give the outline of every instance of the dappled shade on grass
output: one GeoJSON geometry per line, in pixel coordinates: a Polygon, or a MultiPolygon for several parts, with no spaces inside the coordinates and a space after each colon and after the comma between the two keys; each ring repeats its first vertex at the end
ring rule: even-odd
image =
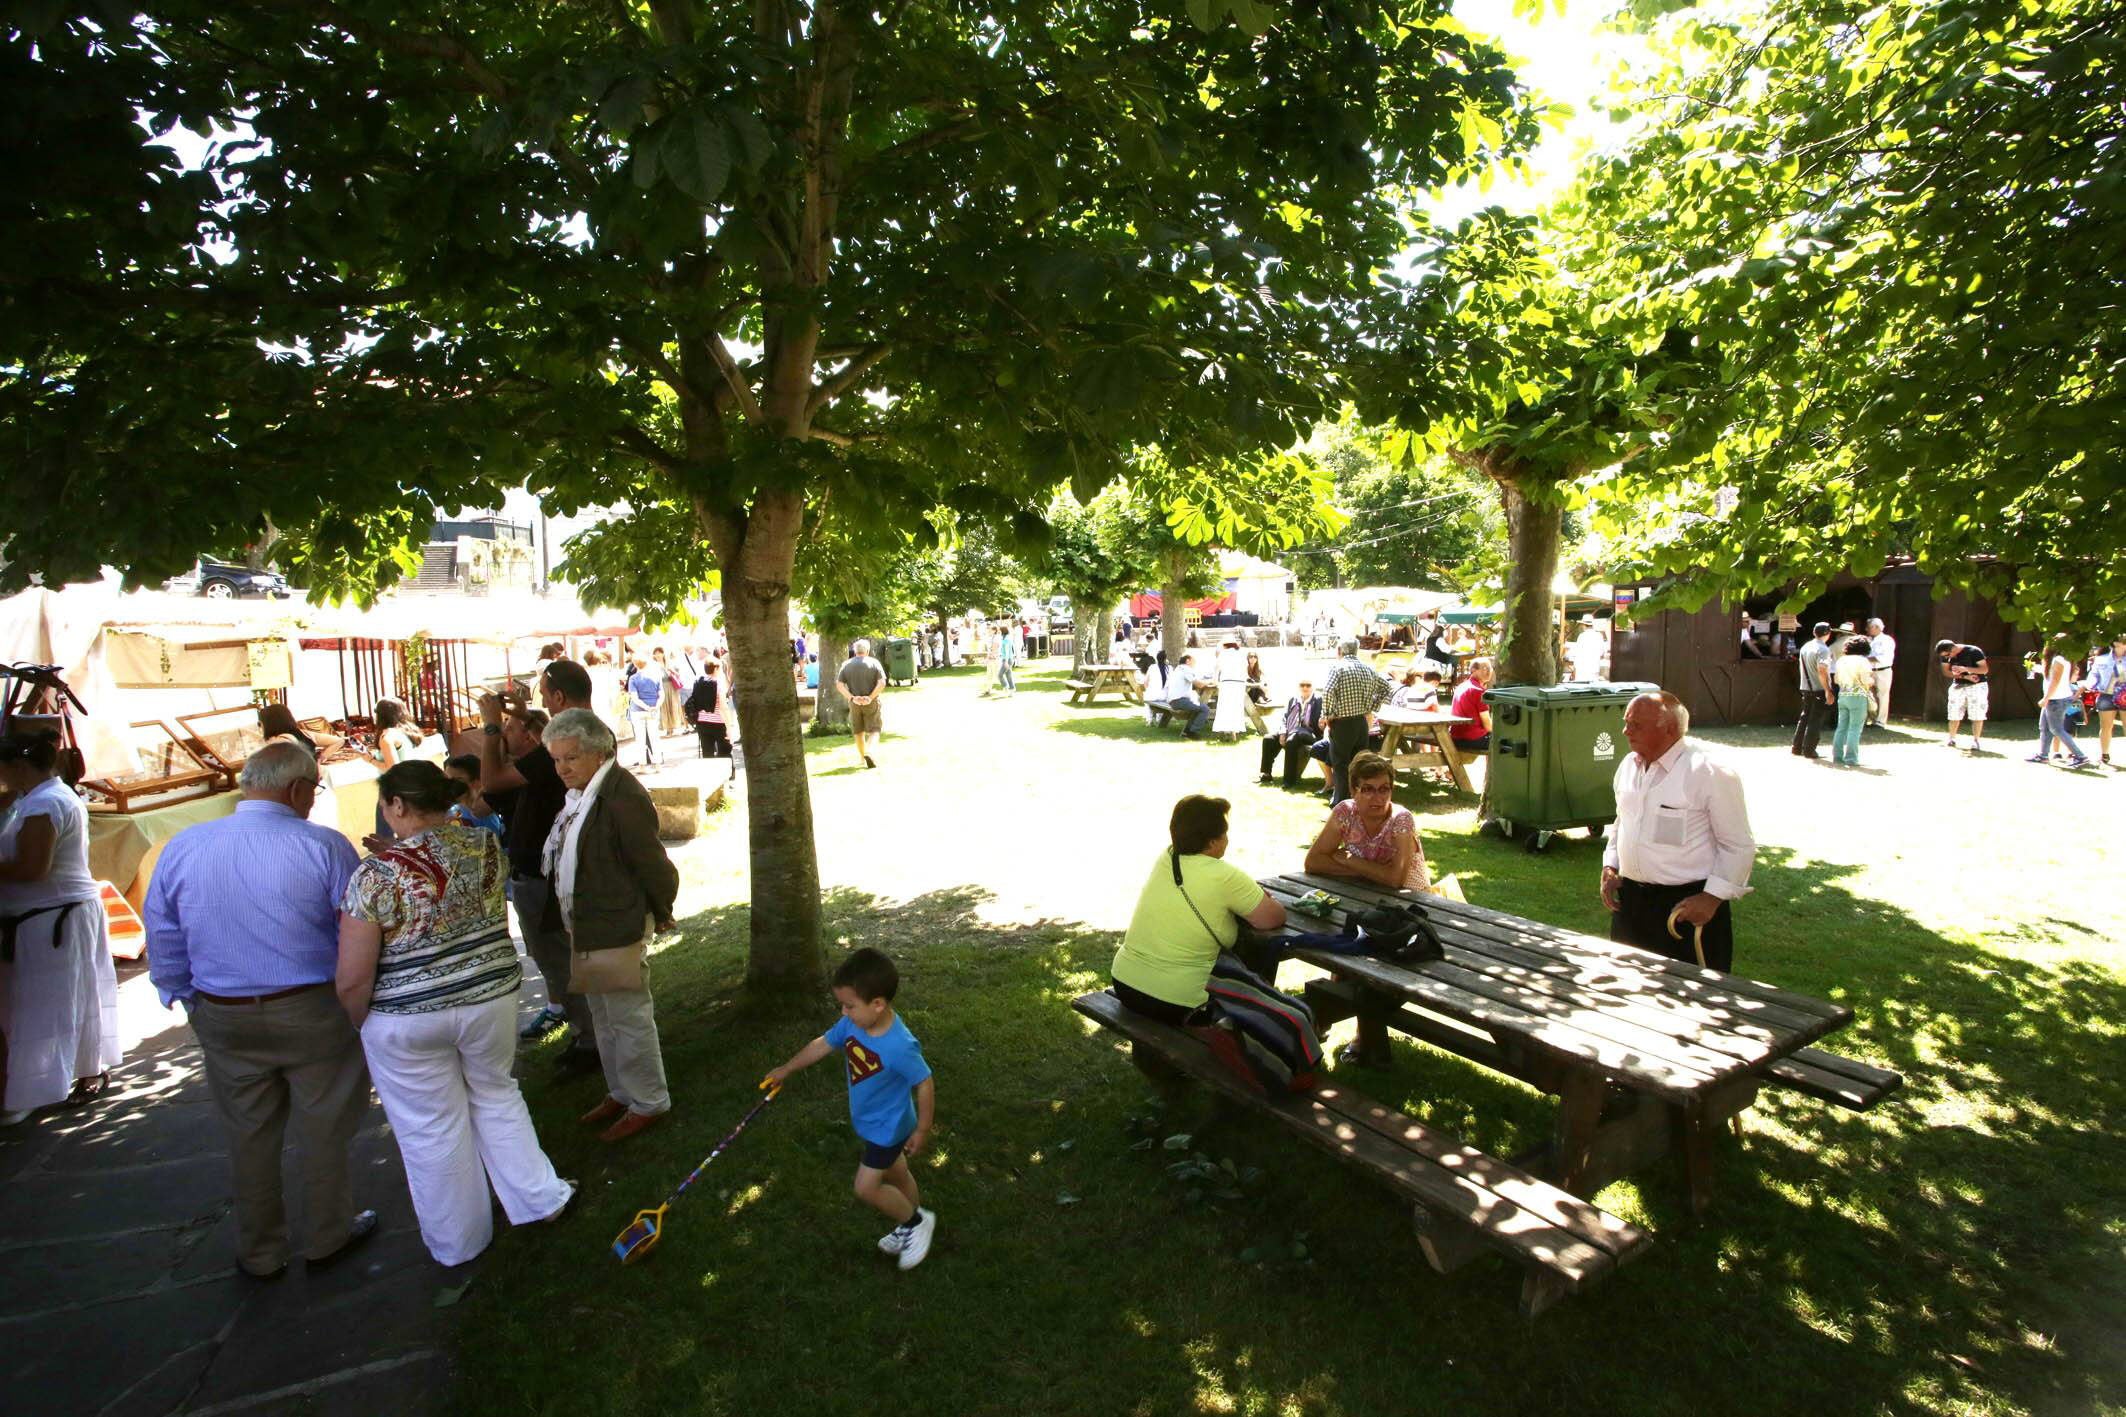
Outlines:
{"type": "MultiPolygon", "coordinates": [[[[1103,982],[1117,937],[1070,921],[994,924],[974,886],[894,902],[839,889],[825,903],[834,951],[874,944],[902,964],[901,1007],[938,1074],[938,1135],[916,1172],[940,1218],[938,1247],[922,1270],[903,1276],[871,1249],[880,1224],[847,1194],[857,1154],[836,1069],[814,1068],[720,1162],[651,1262],[625,1271],[603,1249],[634,1209],[655,1201],[752,1101],[759,1077],[833,1016],[757,1018],[739,1000],[746,913],[736,906],[695,916],[652,966],[676,1108],[671,1123],[615,1151],[572,1125],[597,1083],[550,1083],[535,1060],[525,1088],[557,1166],[587,1181],[585,1215],[557,1232],[507,1236],[463,1306],[460,1403],[472,1412],[875,1411],[879,1393],[914,1411],[1039,1413],[1220,1410],[1372,1414],[1435,1407],[1697,1413],[1730,1408],[1745,1387],[1752,1411],[2011,1410],[2120,1400],[2120,1360],[2102,1331],[2121,1294],[2113,1226],[2120,1212],[2118,1026],[2126,991],[2116,974],[2075,958],[2036,961],[1948,940],[1842,886],[1842,874],[1765,852],[1738,946],[1745,973],[1849,1003],[1858,1021],[1828,1045],[1901,1070],[1907,1090],[1865,1116],[1785,1093],[1766,1094],[1742,1144],[1722,1139],[1715,1211],[1703,1225],[1686,1220],[1669,1166],[1605,1190],[1601,1205],[1653,1228],[1658,1243],[1642,1261],[1528,1329],[1513,1316],[1514,1271],[1491,1262],[1442,1278],[1423,1266],[1407,1212],[1374,1185],[1260,1125],[1199,1106],[1162,1119],[1123,1052],[1068,1011],[1068,998],[1103,982]],[[1180,1155],[1229,1159],[1252,1180],[1220,1208],[1188,1204],[1164,1140],[1184,1135],[1180,1155]]],[[[1502,1156],[1542,1142],[1554,1104],[1516,1084],[1404,1039],[1387,1071],[1345,1073],[1358,1089],[1502,1156]]],[[[1457,872],[1473,901],[1599,931],[1590,844],[1566,839],[1540,859],[1495,838],[1427,832],[1436,868],[1457,872]]]]}

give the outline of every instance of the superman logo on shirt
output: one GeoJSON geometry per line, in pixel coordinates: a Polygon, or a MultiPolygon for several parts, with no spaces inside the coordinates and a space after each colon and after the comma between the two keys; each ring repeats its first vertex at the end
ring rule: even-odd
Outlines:
{"type": "Polygon", "coordinates": [[[843,1046],[849,1081],[852,1086],[870,1078],[882,1071],[883,1061],[880,1055],[852,1037],[845,1041],[843,1046]]]}

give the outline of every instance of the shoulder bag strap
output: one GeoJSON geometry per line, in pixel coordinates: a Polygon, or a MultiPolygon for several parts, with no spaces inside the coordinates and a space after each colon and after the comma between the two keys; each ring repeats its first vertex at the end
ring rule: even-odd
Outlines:
{"type": "Polygon", "coordinates": [[[1216,948],[1222,951],[1227,948],[1190,897],[1184,886],[1180,854],[1177,848],[1170,847],[1169,852],[1175,885],[1191,912],[1211,937],[1216,948]]]}

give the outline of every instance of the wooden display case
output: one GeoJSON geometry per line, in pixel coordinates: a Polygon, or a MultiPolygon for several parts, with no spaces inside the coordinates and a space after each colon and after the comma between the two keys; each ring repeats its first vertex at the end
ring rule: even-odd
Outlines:
{"type": "Polygon", "coordinates": [[[126,815],[213,795],[234,786],[234,776],[203,760],[188,741],[161,719],[134,722],[135,749],[143,766],[138,772],[86,779],[80,785],[97,801],[92,804],[96,809],[126,815]]]}
{"type": "Polygon", "coordinates": [[[244,706],[179,716],[177,720],[195,754],[205,763],[227,774],[232,784],[247,758],[264,745],[265,739],[256,706],[244,706]]]}

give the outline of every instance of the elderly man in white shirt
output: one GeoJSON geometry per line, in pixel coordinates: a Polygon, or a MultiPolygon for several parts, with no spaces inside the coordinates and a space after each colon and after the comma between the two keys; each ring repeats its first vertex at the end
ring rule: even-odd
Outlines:
{"type": "Polygon", "coordinates": [[[1605,851],[1600,893],[1612,916],[1610,938],[1681,960],[1697,962],[1689,927],[1702,926],[1703,963],[1716,970],[1731,970],[1733,958],[1732,902],[1748,893],[1755,849],[1738,774],[1686,740],[1689,712],[1673,694],[1655,691],[1634,697],[1624,714],[1624,734],[1632,750],[1615,774],[1618,815],[1605,851]]]}
{"type": "Polygon", "coordinates": [[[1878,618],[1872,618],[1866,623],[1870,647],[1868,656],[1874,672],[1873,679],[1874,714],[1876,723],[1887,724],[1890,710],[1890,696],[1894,670],[1896,643],[1894,637],[1887,633],[1884,622],[1878,618]]]}

